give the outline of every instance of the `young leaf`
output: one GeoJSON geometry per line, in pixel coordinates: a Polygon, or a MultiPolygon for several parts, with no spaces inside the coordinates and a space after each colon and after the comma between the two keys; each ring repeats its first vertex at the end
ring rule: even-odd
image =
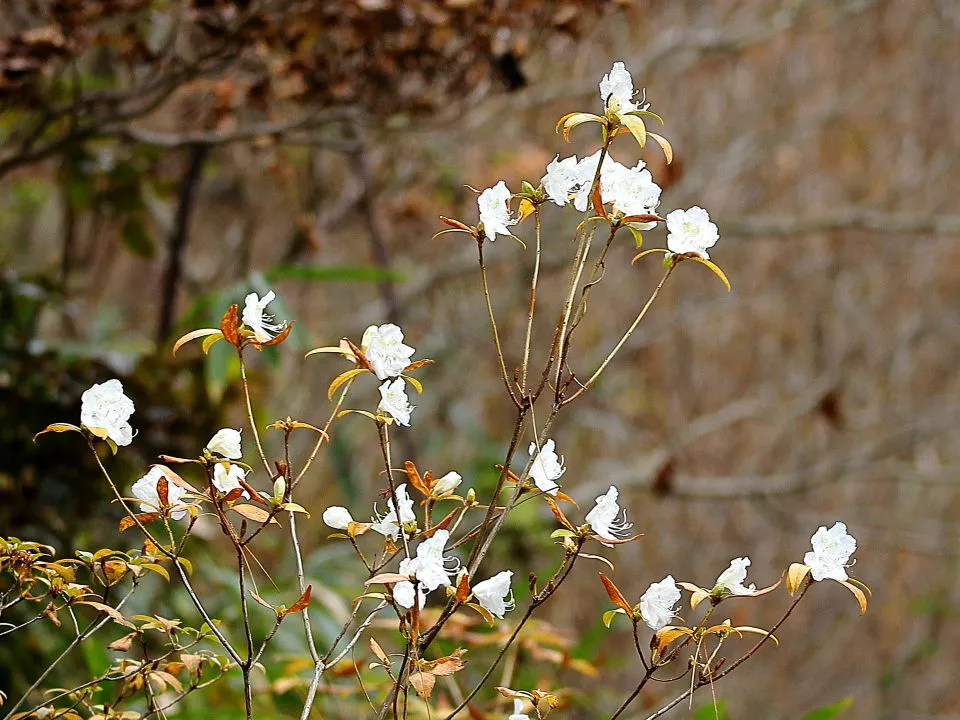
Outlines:
{"type": "Polygon", "coordinates": [[[43,430],[37,433],[33,437],[33,441],[36,442],[37,437],[43,434],[48,433],[76,432],[81,433],[83,432],[80,427],[66,423],[55,423],[49,425],[43,430]]]}
{"type": "Polygon", "coordinates": [[[604,573],[600,572],[598,574],[611,601],[616,605],[624,610],[628,615],[632,616],[632,608],[626,600],[613,581],[608,578],[604,573]]]}
{"type": "MultiPolygon", "coordinates": [[[[213,328],[204,328],[189,332],[179,338],[175,343],[171,354],[175,355],[180,348],[186,343],[198,338],[216,335],[223,338],[221,330],[213,328]]],[[[209,346],[206,345],[205,352],[209,350],[209,346]]]]}
{"type": "Polygon", "coordinates": [[[308,607],[310,601],[312,589],[312,585],[308,585],[297,601],[288,609],[286,614],[299,613],[308,607]]]}
{"type": "Polygon", "coordinates": [[[220,325],[220,331],[227,342],[236,347],[240,347],[238,304],[232,304],[223,316],[220,325]]]}

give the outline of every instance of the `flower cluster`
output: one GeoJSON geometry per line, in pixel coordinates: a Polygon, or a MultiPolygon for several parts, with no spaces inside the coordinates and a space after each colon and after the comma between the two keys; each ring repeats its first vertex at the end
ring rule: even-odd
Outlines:
{"type": "Polygon", "coordinates": [[[404,608],[412,608],[416,599],[418,607],[424,608],[427,594],[442,586],[449,586],[452,573],[459,567],[459,561],[452,557],[444,557],[443,552],[449,537],[448,530],[439,530],[432,536],[419,544],[415,558],[406,558],[401,561],[398,572],[402,575],[408,575],[416,581],[416,586],[409,580],[398,582],[393,589],[394,600],[404,608]],[[447,566],[453,566],[449,571],[447,566]]]}

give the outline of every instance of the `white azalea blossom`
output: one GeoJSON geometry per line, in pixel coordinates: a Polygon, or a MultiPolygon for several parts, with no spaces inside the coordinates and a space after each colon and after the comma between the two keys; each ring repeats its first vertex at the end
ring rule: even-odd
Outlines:
{"type": "Polygon", "coordinates": [[[224,458],[236,460],[242,458],[241,441],[240,431],[230,428],[223,428],[218,431],[215,434],[207,444],[206,449],[224,458]]]}
{"type": "Polygon", "coordinates": [[[652,630],[657,631],[670,624],[676,613],[676,603],[681,599],[681,592],[671,574],[662,580],[651,584],[640,599],[640,609],[641,615],[645,622],[652,630]]]}
{"type": "Polygon", "coordinates": [[[522,712],[523,708],[523,701],[516,697],[513,702],[513,713],[508,718],[508,720],[531,720],[528,714],[522,712]]]}
{"type": "Polygon", "coordinates": [[[710,259],[707,249],[713,247],[719,239],[719,234],[717,226],[711,222],[708,212],[697,205],[686,210],[678,209],[669,213],[666,218],[667,230],[667,246],[669,251],[676,254],[693,253],[704,259],[710,259]]]}
{"type": "Polygon", "coordinates": [[[553,161],[546,167],[546,175],[541,179],[541,183],[550,200],[561,207],[567,204],[571,193],[580,186],[581,180],[578,161],[575,155],[560,160],[558,154],[553,161]]]}
{"type": "Polygon", "coordinates": [[[516,224],[517,220],[510,215],[509,202],[512,194],[502,179],[495,186],[485,189],[478,197],[479,218],[486,236],[490,241],[494,241],[497,234],[511,236],[508,226],[516,224]]]}
{"type": "Polygon", "coordinates": [[[530,478],[539,490],[551,495],[556,495],[559,485],[556,481],[564,474],[566,470],[563,464],[563,458],[558,456],[555,450],[555,443],[551,438],[544,442],[538,453],[536,443],[531,443],[528,449],[528,453],[533,459],[529,473],[530,478]]]}
{"type": "Polygon", "coordinates": [[[322,519],[327,526],[338,530],[346,530],[349,524],[354,521],[351,515],[347,509],[341,506],[330,506],[323,512],[322,519]]]}
{"type": "Polygon", "coordinates": [[[806,553],[803,563],[810,567],[813,580],[818,581],[829,579],[845,581],[849,578],[845,569],[851,565],[850,558],[857,548],[856,540],[848,534],[846,526],[843,522],[836,522],[829,530],[824,526],[819,527],[811,539],[813,550],[806,553]]]}
{"type": "MultiPolygon", "coordinates": [[[[219,462],[214,465],[213,479],[212,482],[219,492],[226,494],[236,489],[241,487],[240,480],[244,479],[246,473],[241,466],[235,464],[223,462],[219,462]]],[[[242,495],[244,497],[249,498],[249,493],[244,491],[242,495]]]]}
{"type": "Polygon", "coordinates": [[[414,501],[408,496],[406,482],[396,487],[395,492],[396,503],[400,514],[398,523],[397,513],[392,499],[387,500],[388,512],[382,516],[376,515],[372,520],[372,529],[377,532],[395,541],[400,533],[401,526],[417,520],[413,511],[414,501]]]}
{"type": "MultiPolygon", "coordinates": [[[[587,514],[585,519],[598,537],[608,540],[614,540],[619,539],[628,534],[633,525],[626,520],[626,510],[619,507],[618,502],[618,489],[612,485],[605,494],[596,498],[596,506],[587,514]]],[[[602,543],[609,547],[610,543],[602,543]]]]}
{"type": "Polygon", "coordinates": [[[81,397],[81,424],[90,429],[97,429],[105,431],[108,437],[119,446],[126,446],[132,442],[133,430],[128,420],[134,412],[134,403],[124,394],[122,383],[116,378],[101,384],[95,384],[84,392],[81,397]]]}
{"type": "MultiPolygon", "coordinates": [[[[131,495],[141,501],[139,508],[143,512],[159,512],[161,502],[157,488],[157,484],[161,478],[165,477],[163,470],[155,465],[143,476],[135,482],[131,489],[131,495]]],[[[180,500],[186,492],[183,488],[168,480],[167,487],[167,494],[168,504],[173,507],[182,507],[180,500]]],[[[181,520],[187,513],[187,509],[174,510],[169,514],[173,520],[181,520]]]]}
{"type": "Polygon", "coordinates": [[[649,108],[649,103],[645,103],[645,90],[640,104],[634,103],[633,98],[636,92],[633,86],[633,79],[623,62],[618,61],[614,63],[610,72],[604,75],[599,84],[600,96],[604,103],[604,108],[623,114],[639,110],[645,110],[649,108]]]}
{"type": "Polygon", "coordinates": [[[277,297],[271,289],[261,300],[256,292],[246,295],[244,308],[242,314],[242,321],[245,326],[254,333],[256,340],[261,343],[267,342],[284,329],[285,324],[276,324],[273,316],[265,313],[266,306],[277,297]]]}
{"type": "MultiPolygon", "coordinates": [[[[654,214],[659,203],[662,190],[653,180],[651,173],[645,167],[645,163],[641,160],[632,168],[628,168],[614,161],[609,168],[605,165],[601,175],[601,194],[603,201],[612,203],[615,212],[619,212],[626,216],[654,214]]],[[[630,223],[636,228],[643,231],[653,229],[656,225],[656,221],[641,223],[630,223]]]]}
{"type": "Polygon", "coordinates": [[[372,325],[364,332],[361,345],[365,356],[380,381],[399,376],[410,363],[410,359],[416,349],[403,343],[404,336],[402,331],[396,324],[389,323],[378,326],[372,325]]]}
{"type": "Polygon", "coordinates": [[[745,595],[750,594],[756,591],[756,586],[754,583],[747,587],[743,584],[746,578],[747,570],[751,563],[750,557],[742,557],[731,560],[730,565],[717,579],[714,587],[714,591],[721,591],[733,595],[745,595]]]}
{"type": "MultiPolygon", "coordinates": [[[[459,562],[455,558],[443,556],[443,549],[449,539],[449,531],[439,530],[432,536],[419,544],[415,557],[402,560],[399,567],[399,574],[415,577],[418,602],[421,608],[425,602],[426,594],[442,586],[450,586],[450,575],[459,567],[459,562]],[[452,565],[452,570],[447,570],[447,565],[452,565]]],[[[414,586],[412,581],[401,581],[394,586],[393,592],[395,601],[402,606],[408,608],[413,606],[414,598],[414,586]]]]}
{"type": "Polygon", "coordinates": [[[377,410],[387,412],[400,425],[409,427],[411,414],[415,407],[411,405],[405,391],[405,384],[403,378],[399,378],[384,382],[379,388],[381,399],[377,410]]]}
{"type": "MultiPolygon", "coordinates": [[[[575,186],[571,191],[576,193],[574,200],[574,207],[581,212],[585,212],[590,204],[590,194],[602,151],[598,150],[594,154],[584,158],[579,161],[576,168],[577,182],[575,186]]],[[[604,157],[604,163],[601,172],[601,183],[604,174],[610,171],[616,163],[608,153],[604,157]]]]}
{"type": "Polygon", "coordinates": [[[472,587],[472,592],[479,604],[497,618],[503,619],[504,613],[515,608],[515,603],[512,596],[511,582],[513,571],[505,570],[486,580],[480,582],[472,587]]]}
{"type": "Polygon", "coordinates": [[[433,485],[432,491],[434,496],[441,497],[452,494],[462,482],[462,477],[458,472],[451,471],[436,480],[433,485]]]}

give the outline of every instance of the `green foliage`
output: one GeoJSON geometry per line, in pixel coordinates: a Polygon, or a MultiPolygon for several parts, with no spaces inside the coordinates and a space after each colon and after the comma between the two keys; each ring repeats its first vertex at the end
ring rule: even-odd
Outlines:
{"type": "Polygon", "coordinates": [[[803,716],[803,720],[832,720],[840,715],[845,710],[853,705],[853,699],[848,697],[834,703],[823,706],[810,712],[803,716]]]}

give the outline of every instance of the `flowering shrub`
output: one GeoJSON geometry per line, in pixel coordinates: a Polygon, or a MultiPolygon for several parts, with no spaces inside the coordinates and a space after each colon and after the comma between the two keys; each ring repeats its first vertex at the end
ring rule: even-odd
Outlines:
{"type": "MultiPolygon", "coordinates": [[[[492,494],[482,498],[454,469],[438,477],[394,456],[391,435],[416,425],[408,389],[421,394],[430,359],[413,360],[416,351],[394,323],[368,327],[357,343],[349,338],[308,352],[348,364],[327,388],[333,408],[319,424],[285,418],[268,426],[282,435],[284,456],[267,456],[245,373],[251,351],[283,344],[293,327],[267,314],[273,291],[227,308],[219,327],[194,330],[176,341],[174,352],[199,339],[204,353],[220,340],[235,348],[250,426],[220,429],[193,459],[164,456],[128,489],[116,481],[96,449],[101,440],[114,452],[132,441],[134,404],[115,379],[84,392],[80,424],[54,423],[41,432],[75,432],[85,439],[125,516],[119,530],[139,533],[138,550],[104,549],[57,561],[52,548],[11,538],[0,541],[0,614],[22,604],[42,608],[27,622],[2,624],[1,635],[42,620],[58,626],[68,614],[75,632],[64,656],[112,624],[124,633],[107,645],[118,657],[107,670],[70,688],[40,693],[49,670],[11,707],[8,718],[144,718],[171,713],[186,696],[234,676],[242,687],[245,718],[257,715],[261,671],[268,673],[290,649],[273,650],[281,626],[299,623],[298,643],[308,661],[286,671],[285,690],[296,690],[301,719],[329,703],[355,702],[352,712],[381,718],[406,716],[543,718],[567,700],[561,687],[509,687],[517,676],[515,654],[494,688],[491,678],[518,642],[544,642],[524,634],[538,623],[537,611],[559,593],[572,571],[590,561],[615,566],[593,551],[638,541],[613,485],[584,513],[564,490],[566,467],[550,434],[563,414],[607,372],[674,272],[689,261],[707,267],[729,288],[728,279],[706,252],[719,241],[718,230],[701,207],[658,215],[661,191],[642,161],[629,169],[612,159],[613,141],[655,142],[670,161],[673,151],[667,139],[646,129],[646,122],[661,120],[634,91],[632,77],[620,62],[600,82],[602,114],[576,112],[562,117],[557,127],[566,139],[578,125],[597,124],[601,147],[586,159],[556,157],[537,186],[525,181],[512,193],[503,180],[479,194],[477,225],[445,217],[443,223],[475,244],[498,372],[517,415],[492,494]],[[365,574],[332,641],[319,644],[299,536],[310,515],[294,498],[302,482],[320,482],[309,470],[340,422],[365,422],[383,467],[383,499],[362,511],[329,505],[321,519],[365,574]],[[632,262],[662,252],[663,275],[618,341],[588,375],[571,370],[577,329],[591,288],[601,281],[608,252],[625,229],[636,248],[664,221],[667,247],[638,251],[632,262]],[[540,270],[541,216],[552,204],[585,212],[575,230],[573,268],[544,365],[534,365],[532,342],[540,270]],[[535,255],[524,344],[512,350],[501,345],[484,262],[484,245],[502,235],[518,239],[521,228],[535,255]],[[554,571],[543,579],[523,567],[490,567],[486,560],[511,513],[525,502],[541,503],[556,521],[554,571]],[[211,616],[209,602],[194,585],[193,534],[201,527],[220,530],[232,558],[239,606],[230,623],[211,616]],[[285,532],[297,570],[298,597],[268,602],[256,550],[269,535],[276,544],[285,532]],[[149,573],[179,583],[193,610],[183,619],[127,613],[131,598],[149,573]],[[313,435],[314,446],[302,460],[290,457],[290,436],[301,431],[313,435]],[[357,405],[351,390],[362,382],[380,390],[377,407],[357,405]],[[528,599],[519,600],[517,577],[527,577],[528,599]],[[601,230],[607,239],[599,251],[593,245],[601,230]]],[[[605,626],[622,614],[632,625],[640,679],[609,717],[618,718],[651,681],[680,681],[683,688],[652,719],[742,666],[770,642],[814,584],[829,579],[843,584],[866,611],[868,590],[846,574],[857,544],[840,522],[815,531],[811,551],[767,587],[746,584],[750,557],[736,557],[709,588],[667,577],[650,584],[634,605],[606,573],[599,577],[614,607],[601,614],[605,626]],[[770,595],[782,585],[793,598],[771,628],[735,624],[724,616],[728,602],[745,602],[770,595]],[[680,616],[683,591],[689,592],[687,617],[680,616]],[[751,644],[737,645],[747,635],[757,636],[751,644]]],[[[564,663],[563,653],[543,651],[540,656],[564,663]]]]}

